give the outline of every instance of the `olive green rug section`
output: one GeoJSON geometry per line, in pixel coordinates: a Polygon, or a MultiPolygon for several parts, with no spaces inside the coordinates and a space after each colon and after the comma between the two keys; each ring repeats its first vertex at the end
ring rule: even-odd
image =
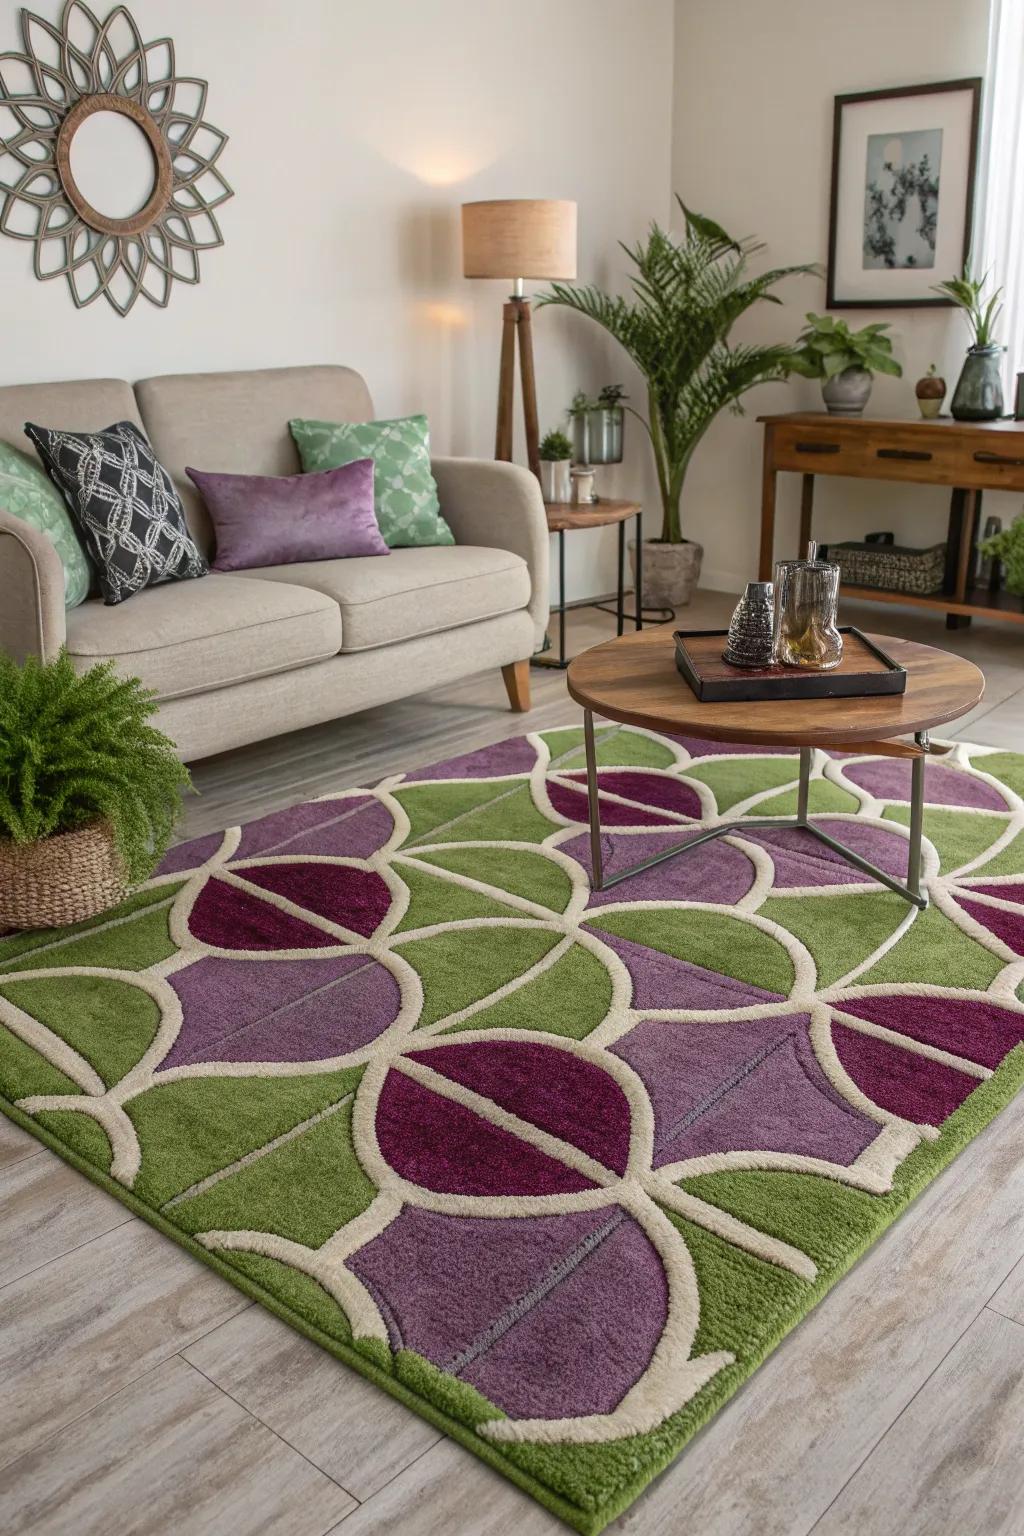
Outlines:
{"type": "MultiPolygon", "coordinates": [[[[0,936],[0,1106],[11,1119],[223,1277],[469,1449],[586,1536],[621,1514],[778,1343],[1022,1087],[1024,1067],[1024,758],[962,743],[925,770],[924,912],[918,912],[795,829],[757,825],[597,892],[592,889],[581,732],[570,727],[514,739],[367,789],[347,790],[175,848],[154,878],[118,910],[62,932],[0,936]]],[[[597,737],[606,867],[621,871],[715,820],[786,815],[794,803],[797,759],[602,726],[597,737]]],[[[895,760],[814,753],[810,804],[834,835],[897,876],[906,872],[909,769],[895,760]]]]}

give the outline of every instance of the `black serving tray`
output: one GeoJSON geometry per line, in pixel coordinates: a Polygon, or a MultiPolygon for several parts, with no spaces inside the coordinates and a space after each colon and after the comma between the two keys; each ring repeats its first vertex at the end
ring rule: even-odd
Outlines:
{"type": "Polygon", "coordinates": [[[815,672],[774,664],[759,668],[738,668],[723,659],[728,630],[674,631],[676,666],[700,702],[732,702],[902,694],[906,690],[907,671],[855,626],[843,626],[844,654],[839,666],[831,672],[815,672]]]}

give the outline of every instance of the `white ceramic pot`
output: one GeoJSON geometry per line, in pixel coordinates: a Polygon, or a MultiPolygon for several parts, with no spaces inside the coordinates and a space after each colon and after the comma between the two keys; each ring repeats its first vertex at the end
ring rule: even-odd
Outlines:
{"type": "Polygon", "coordinates": [[[572,495],[571,470],[571,459],[563,460],[540,460],[542,496],[546,502],[561,503],[569,503],[572,495]]]}
{"type": "Polygon", "coordinates": [[[853,416],[862,414],[872,391],[873,377],[870,371],[859,367],[850,367],[822,384],[822,397],[828,413],[853,416]]]}
{"type": "MultiPolygon", "coordinates": [[[[643,542],[642,553],[643,562],[641,584],[643,605],[654,608],[678,608],[688,605],[698,584],[704,550],[697,542],[687,540],[680,544],[670,544],[651,540],[643,542]]],[[[635,582],[637,579],[637,541],[632,539],[629,543],[630,559],[635,582]]]]}

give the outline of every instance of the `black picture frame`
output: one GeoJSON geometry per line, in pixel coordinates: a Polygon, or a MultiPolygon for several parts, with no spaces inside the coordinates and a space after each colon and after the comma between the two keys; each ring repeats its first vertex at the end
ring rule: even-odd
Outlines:
{"type": "MultiPolygon", "coordinates": [[[[828,309],[878,309],[950,307],[952,301],[938,295],[923,297],[844,297],[837,289],[837,227],[839,215],[840,177],[844,111],[850,106],[879,101],[964,92],[971,96],[969,140],[967,151],[967,174],[960,270],[966,266],[970,256],[976,183],[982,85],[982,77],[968,77],[963,79],[839,95],[834,98],[832,153],[831,166],[826,305],[828,309]]],[[[955,275],[952,271],[935,272],[936,281],[955,275]]]]}

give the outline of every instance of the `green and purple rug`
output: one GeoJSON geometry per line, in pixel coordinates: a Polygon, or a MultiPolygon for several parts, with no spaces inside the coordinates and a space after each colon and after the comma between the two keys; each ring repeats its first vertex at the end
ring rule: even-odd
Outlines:
{"type": "MultiPolygon", "coordinates": [[[[765,829],[713,843],[600,894],[591,893],[580,731],[568,728],[517,739],[363,790],[346,791],[174,849],[155,879],[115,913],[68,931],[0,938],[0,1087],[6,1112],[136,1211],[321,1344],[477,1453],[581,1531],[597,1532],[629,1503],[920,1190],[1010,1099],[1024,1080],[1024,757],[962,745],[926,769],[925,871],[931,906],[920,914],[795,829],[765,829]]],[[[702,820],[795,810],[795,757],[607,728],[598,733],[607,868],[613,871],[680,840],[702,820]]],[[[905,875],[910,765],[894,760],[816,753],[810,805],[836,835],[894,874],[905,875]]]]}

